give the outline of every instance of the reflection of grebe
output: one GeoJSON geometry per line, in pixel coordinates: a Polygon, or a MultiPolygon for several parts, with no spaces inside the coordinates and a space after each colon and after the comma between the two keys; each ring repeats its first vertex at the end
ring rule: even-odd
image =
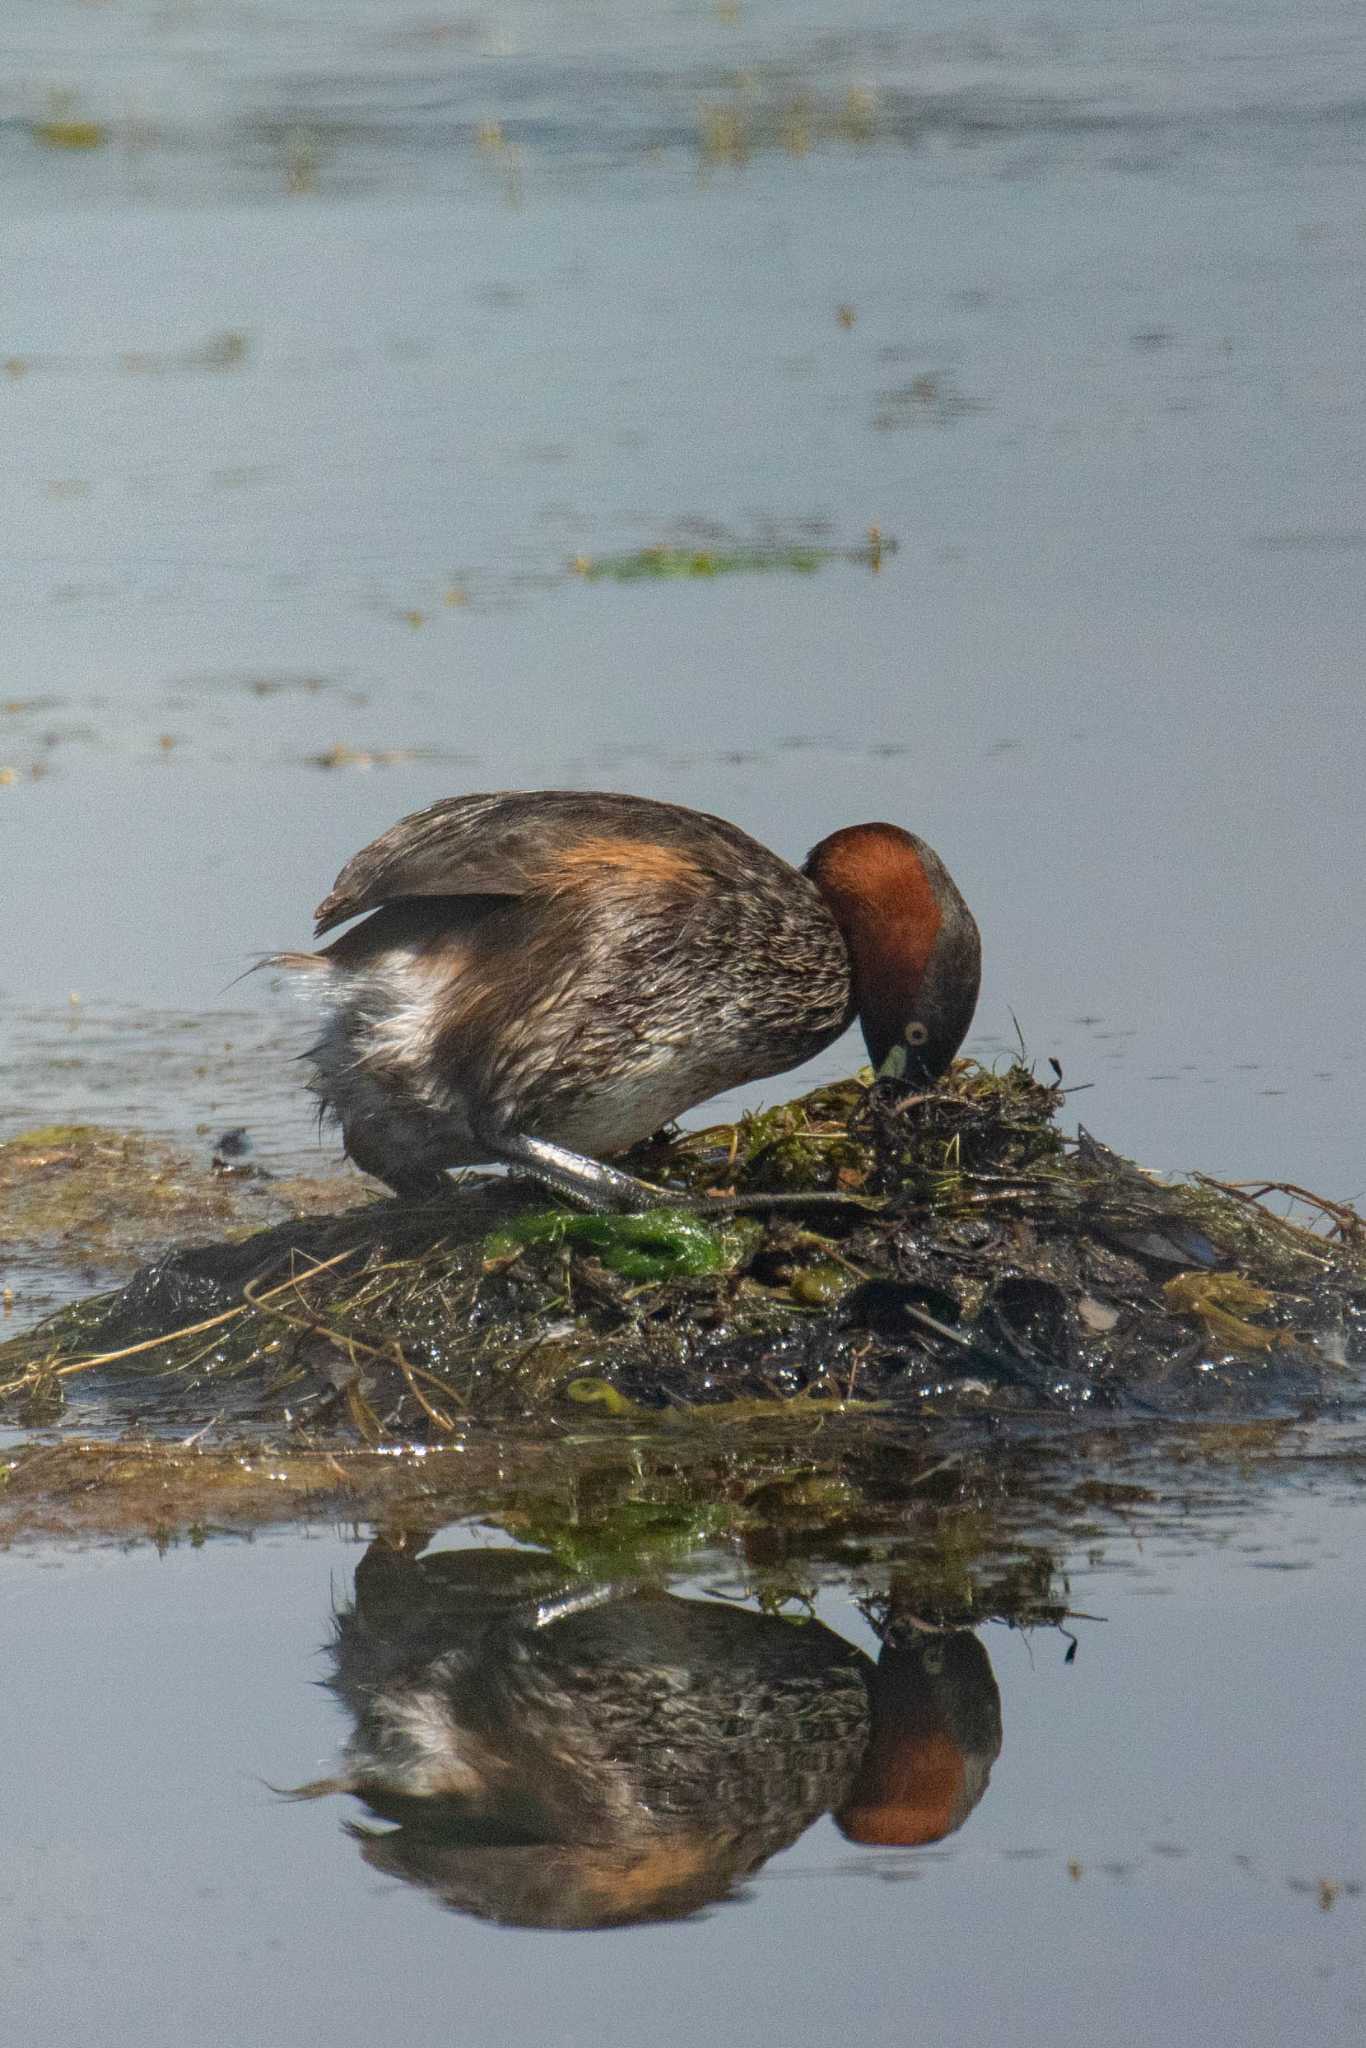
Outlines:
{"type": "Polygon", "coordinates": [[[725,1894],[830,1807],[855,1840],[930,1840],[917,1812],[912,1836],[891,1833],[892,1816],[904,1813],[917,1742],[940,1774],[976,1673],[979,1724],[996,1732],[980,1769],[968,1758],[959,1776],[980,1795],[1000,1738],[991,1668],[973,1638],[933,1638],[935,1644],[970,1644],[960,1683],[917,1712],[906,1692],[927,1689],[927,1643],[885,1653],[876,1670],[863,1653],[817,1622],[798,1623],[711,1601],[589,1587],[567,1596],[552,1559],[520,1551],[435,1552],[425,1557],[377,1541],[358,1568],[355,1606],[338,1617],[333,1686],[355,1719],[342,1773],[305,1790],[353,1793],[394,1830],[355,1829],[369,1863],[434,1891],[452,1908],[516,1924],[585,1927],[682,1916],[725,1894]],[[868,1827],[886,1770],[885,1819],[868,1827]]]}
{"type": "Polygon", "coordinates": [[[620,1152],[709,1095],[803,1062],[859,1017],[874,1066],[919,1082],[944,1073],[971,1022],[979,978],[978,930],[951,878],[928,845],[892,824],[855,825],[822,840],[799,872],[725,820],[632,796],[550,790],[451,798],[403,820],[349,861],[317,912],[317,935],[366,912],[365,920],[318,952],[275,955],[274,964],[316,976],[330,1009],[323,1037],[313,1051],[317,1094],[341,1122],[350,1157],[402,1194],[437,1194],[447,1166],[503,1160],[599,1206],[640,1206],[644,1185],[588,1156],[620,1152]]]}
{"type": "Polygon", "coordinates": [[[941,1840],[961,1827],[983,1795],[1002,1741],[999,1694],[984,1645],[969,1631],[918,1634],[892,1641],[883,1646],[873,1684],[873,1723],[868,1747],[856,1778],[834,1817],[850,1840],[871,1844],[918,1846],[941,1840]]]}

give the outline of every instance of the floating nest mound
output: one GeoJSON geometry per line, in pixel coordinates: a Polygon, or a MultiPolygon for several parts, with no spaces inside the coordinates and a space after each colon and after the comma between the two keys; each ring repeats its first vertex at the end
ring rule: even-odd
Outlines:
{"type": "Polygon", "coordinates": [[[1018,1064],[1002,1074],[962,1061],[943,1086],[925,1095],[851,1080],[725,1126],[660,1137],[627,1162],[639,1174],[691,1201],[679,1208],[612,1218],[547,1207],[538,1192],[495,1178],[467,1177],[438,1203],[382,1200],[344,1214],[303,1216],[239,1240],[176,1251],[143,1268],[125,1288],[73,1305],[0,1349],[0,1396],[22,1420],[45,1421],[96,1386],[106,1410],[154,1424],[207,1416],[374,1442],[449,1437],[470,1420],[626,1418],[655,1425],[714,1411],[717,1422],[762,1415],[1285,1415],[1355,1398],[1366,1353],[1366,1220],[1297,1188],[1154,1179],[1085,1134],[1066,1141],[1056,1124],[1063,1093],[1018,1064]]]}

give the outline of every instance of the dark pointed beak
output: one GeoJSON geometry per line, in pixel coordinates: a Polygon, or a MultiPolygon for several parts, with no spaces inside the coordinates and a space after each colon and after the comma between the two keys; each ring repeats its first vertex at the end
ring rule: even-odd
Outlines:
{"type": "Polygon", "coordinates": [[[917,1085],[935,1080],[939,1075],[931,1073],[925,1061],[922,1050],[929,1038],[924,1024],[914,1020],[886,1053],[876,1068],[876,1080],[883,1081],[908,1082],[917,1085]]]}

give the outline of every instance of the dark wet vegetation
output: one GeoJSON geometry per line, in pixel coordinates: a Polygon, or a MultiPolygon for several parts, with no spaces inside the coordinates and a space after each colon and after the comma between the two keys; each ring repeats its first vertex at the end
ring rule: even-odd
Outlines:
{"type": "MultiPolygon", "coordinates": [[[[630,1157],[634,1171],[693,1202],[620,1218],[559,1209],[517,1182],[468,1175],[438,1201],[327,1206],[334,1183],[299,1187],[289,1219],[251,1230],[251,1208],[290,1206],[290,1183],[252,1185],[250,1163],[222,1158],[189,1211],[205,1230],[232,1213],[232,1232],[152,1258],[118,1292],[83,1298],[0,1348],[0,1389],[11,1413],[33,1421],[80,1415],[93,1396],[155,1429],[216,1418],[329,1443],[442,1442],[476,1423],[725,1427],[756,1420],[1063,1424],[1081,1418],[1283,1417],[1351,1404],[1366,1355],[1366,1227],[1353,1210],[1286,1189],[1280,1214],[1261,1191],[1212,1180],[1157,1181],[1084,1133],[1066,1142],[1056,1122],[1064,1094],[1019,1064],[998,1073],[962,1061],[944,1087],[918,1094],[849,1081],[705,1131],[665,1134],[630,1157]]],[[[185,1194],[174,1165],[125,1138],[95,1137],[81,1173],[72,1134],[42,1134],[7,1145],[0,1160],[50,1233],[67,1203],[83,1235],[93,1206],[165,1245],[164,1212],[185,1194]]]]}

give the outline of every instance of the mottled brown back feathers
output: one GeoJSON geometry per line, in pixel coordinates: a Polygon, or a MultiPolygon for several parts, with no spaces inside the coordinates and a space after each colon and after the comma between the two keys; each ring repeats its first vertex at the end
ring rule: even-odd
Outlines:
{"type": "Polygon", "coordinates": [[[633,889],[660,886],[696,893],[704,887],[707,879],[695,859],[679,849],[658,842],[620,837],[601,836],[584,839],[580,844],[563,849],[545,866],[540,884],[553,890],[581,886],[594,887],[609,879],[633,889]]]}
{"type": "Polygon", "coordinates": [[[742,878],[746,866],[771,866],[777,858],[727,821],[680,807],[617,793],[550,790],[489,793],[444,800],[403,819],[349,860],[315,914],[318,935],[353,917],[400,898],[481,895],[522,896],[554,885],[549,879],[568,861],[567,874],[594,867],[625,873],[633,862],[641,876],[681,881],[686,870],[714,870],[742,878]]]}

